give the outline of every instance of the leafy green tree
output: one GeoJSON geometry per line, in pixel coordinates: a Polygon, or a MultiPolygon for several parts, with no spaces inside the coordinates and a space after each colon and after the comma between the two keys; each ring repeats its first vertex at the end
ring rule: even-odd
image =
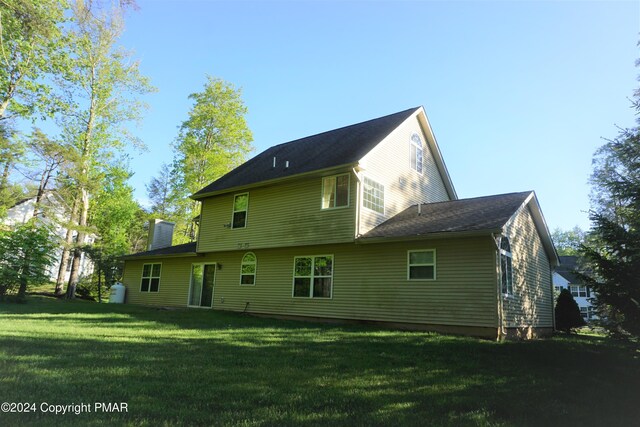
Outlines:
{"type": "Polygon", "coordinates": [[[573,329],[583,326],[586,324],[580,312],[579,306],[574,299],[571,293],[568,289],[562,289],[557,299],[555,309],[556,329],[569,333],[573,329]]]}
{"type": "Polygon", "coordinates": [[[188,199],[189,195],[194,193],[242,163],[252,148],[252,134],[247,125],[245,118],[247,109],[241,98],[241,91],[223,80],[208,76],[203,91],[188,95],[194,104],[187,117],[180,127],[179,134],[174,144],[174,156],[172,182],[172,198],[175,202],[177,237],[178,242],[193,240],[195,236],[193,221],[199,214],[199,203],[188,199]]]}
{"type": "Polygon", "coordinates": [[[66,72],[58,81],[68,113],[59,117],[65,139],[71,142],[75,153],[69,179],[76,190],[74,200],[78,209],[74,219],[78,233],[77,246],[73,252],[73,258],[67,296],[72,299],[79,278],[78,271],[82,247],[90,230],[88,222],[91,204],[91,195],[98,192],[103,181],[102,171],[112,162],[117,161],[115,154],[127,144],[142,147],[142,143],[128,132],[126,124],[140,119],[145,106],[139,97],[154,90],[146,77],[140,75],[138,62],[132,60],[131,54],[118,47],[117,42],[123,30],[123,8],[105,10],[91,9],[83,2],[77,1],[73,10],[73,27],[69,32],[72,61],[66,72]]]}
{"type": "Polygon", "coordinates": [[[47,269],[54,260],[52,255],[55,251],[57,244],[51,231],[46,226],[36,226],[34,222],[17,225],[13,230],[0,232],[0,298],[17,288],[17,296],[20,300],[24,299],[27,290],[30,285],[43,283],[48,281],[47,269]]]}
{"type": "Polygon", "coordinates": [[[556,247],[558,254],[562,256],[576,256],[580,247],[584,243],[587,238],[587,233],[577,226],[570,230],[563,230],[557,227],[552,233],[552,239],[556,247]]]}
{"type": "Polygon", "coordinates": [[[4,217],[8,208],[18,201],[23,194],[22,188],[11,183],[9,177],[17,162],[20,162],[24,154],[24,147],[20,141],[15,139],[16,133],[8,121],[0,121],[0,169],[1,173],[0,178],[0,217],[4,217]]]}
{"type": "MultiPolygon", "coordinates": [[[[604,317],[606,327],[615,335],[640,337],[640,127],[636,126],[628,129],[620,129],[618,136],[614,140],[609,140],[594,154],[594,171],[591,178],[592,192],[592,209],[590,216],[592,223],[591,234],[594,239],[581,247],[581,252],[593,274],[584,275],[583,279],[596,293],[596,309],[599,315],[604,317]]],[[[635,94],[633,102],[637,116],[640,111],[640,89],[635,94]]]]}
{"type": "Polygon", "coordinates": [[[50,93],[50,88],[43,76],[49,74],[55,74],[64,68],[65,58],[63,46],[65,42],[62,26],[66,20],[65,11],[69,8],[66,0],[0,0],[0,74],[0,120],[15,116],[29,118],[37,111],[49,115],[56,105],[50,93]]]}
{"type": "Polygon", "coordinates": [[[131,234],[136,228],[142,209],[134,198],[133,189],[127,182],[131,174],[125,169],[118,167],[110,167],[107,172],[103,186],[91,201],[91,216],[89,220],[90,226],[94,227],[99,239],[96,245],[100,247],[104,254],[118,256],[131,252],[131,243],[137,238],[131,234]]]}

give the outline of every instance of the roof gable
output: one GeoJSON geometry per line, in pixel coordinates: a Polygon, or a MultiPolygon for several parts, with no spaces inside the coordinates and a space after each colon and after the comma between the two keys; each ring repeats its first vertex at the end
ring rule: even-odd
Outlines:
{"type": "Polygon", "coordinates": [[[285,178],[305,173],[356,163],[408,118],[422,107],[417,107],[386,116],[314,135],[271,147],[228,173],[191,196],[194,200],[206,197],[210,194],[230,189],[272,180],[285,178]]]}

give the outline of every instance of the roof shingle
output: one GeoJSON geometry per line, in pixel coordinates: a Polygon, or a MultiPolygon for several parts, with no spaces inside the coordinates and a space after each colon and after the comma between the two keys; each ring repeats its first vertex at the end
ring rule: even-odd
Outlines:
{"type": "Polygon", "coordinates": [[[156,256],[177,255],[183,255],[194,254],[195,256],[196,250],[196,242],[191,242],[189,243],[161,248],[132,254],[121,257],[125,259],[148,257],[156,256]]]}
{"type": "Polygon", "coordinates": [[[271,180],[357,162],[420,107],[416,107],[390,115],[310,136],[271,147],[192,195],[191,197],[197,199],[205,196],[210,193],[271,180]],[[276,157],[276,168],[272,166],[276,157]]]}
{"type": "Polygon", "coordinates": [[[411,206],[363,235],[361,239],[378,238],[393,238],[428,235],[434,233],[450,233],[500,230],[529,196],[532,192],[523,192],[464,199],[435,203],[421,204],[421,211],[418,215],[418,205],[411,206]]]}

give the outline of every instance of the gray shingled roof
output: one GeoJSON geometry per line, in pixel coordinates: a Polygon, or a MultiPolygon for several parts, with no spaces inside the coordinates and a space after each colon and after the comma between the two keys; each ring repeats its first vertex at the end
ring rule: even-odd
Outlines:
{"type": "Polygon", "coordinates": [[[190,197],[197,199],[211,193],[271,180],[357,162],[418,109],[417,107],[386,116],[322,133],[274,146],[261,153],[197,192],[190,197]],[[276,157],[276,167],[273,168],[273,157],[276,157]],[[288,160],[289,168],[285,167],[288,160]]]}
{"type": "Polygon", "coordinates": [[[574,284],[580,284],[584,281],[575,273],[580,269],[579,267],[578,256],[560,256],[560,265],[556,266],[555,272],[565,278],[569,283],[574,284]]]}
{"type": "Polygon", "coordinates": [[[191,254],[195,255],[196,251],[196,242],[191,242],[189,243],[162,248],[152,250],[128,255],[122,257],[122,259],[130,259],[148,257],[158,256],[177,255],[186,255],[191,254]]]}
{"type": "Polygon", "coordinates": [[[418,205],[412,206],[379,225],[362,236],[364,240],[371,238],[392,238],[420,236],[436,233],[456,233],[460,232],[499,231],[533,192],[527,192],[513,193],[426,204],[421,204],[421,212],[418,216],[418,205]]]}

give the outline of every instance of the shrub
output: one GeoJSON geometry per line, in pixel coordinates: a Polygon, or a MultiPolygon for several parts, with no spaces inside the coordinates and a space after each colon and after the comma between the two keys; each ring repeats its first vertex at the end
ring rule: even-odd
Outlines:
{"type": "Polygon", "coordinates": [[[556,325],[556,329],[569,333],[572,329],[584,326],[586,323],[581,315],[580,310],[571,293],[568,289],[562,289],[558,297],[555,308],[556,325]]]}

